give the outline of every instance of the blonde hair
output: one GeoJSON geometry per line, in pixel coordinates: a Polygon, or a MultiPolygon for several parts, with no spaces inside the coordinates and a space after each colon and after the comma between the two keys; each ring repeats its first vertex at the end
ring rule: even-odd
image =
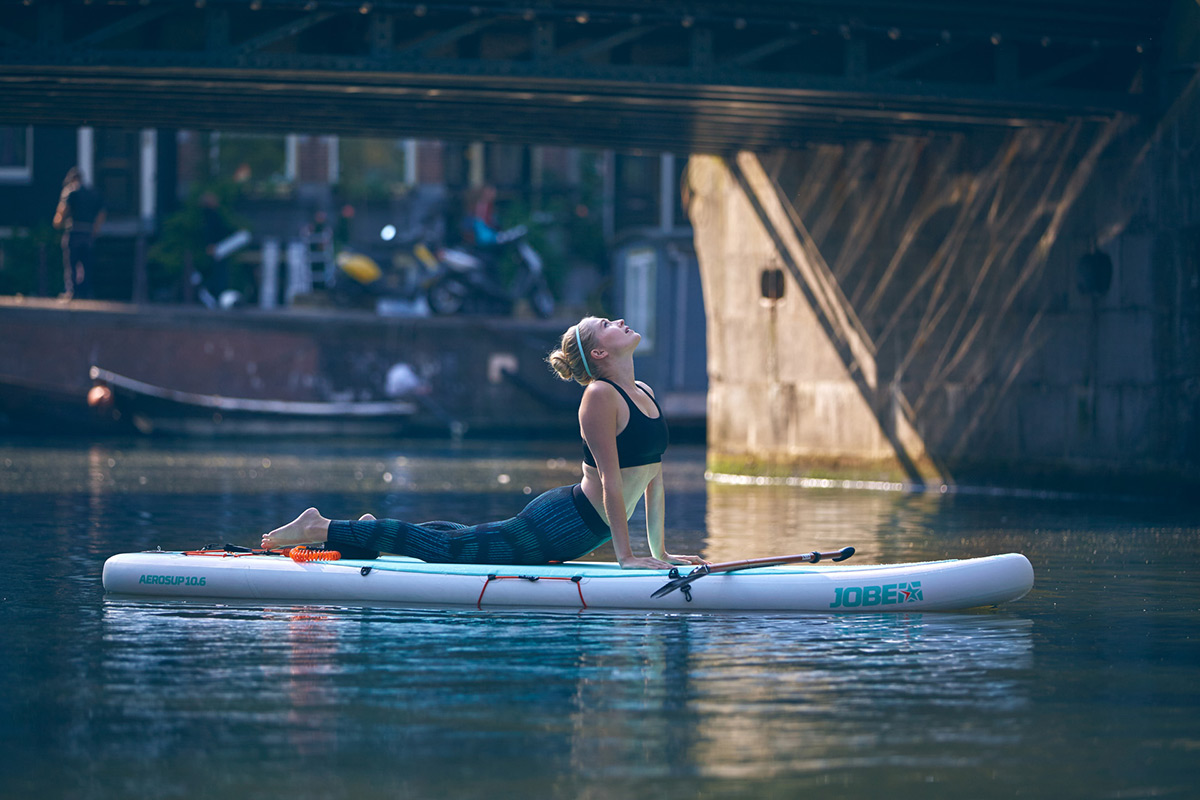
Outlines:
{"type": "Polygon", "coordinates": [[[546,361],[563,381],[574,380],[582,385],[587,385],[594,380],[594,366],[590,375],[584,360],[585,356],[578,345],[582,342],[586,349],[590,349],[591,334],[582,329],[582,323],[590,318],[586,318],[570,328],[562,335],[559,348],[551,352],[546,361]]]}

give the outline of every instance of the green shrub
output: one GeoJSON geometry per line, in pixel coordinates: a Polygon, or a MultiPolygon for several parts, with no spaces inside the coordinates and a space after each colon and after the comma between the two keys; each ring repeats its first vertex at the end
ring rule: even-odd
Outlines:
{"type": "Polygon", "coordinates": [[[63,291],[63,259],[61,245],[62,234],[48,224],[32,229],[17,229],[10,238],[0,238],[0,295],[37,295],[39,287],[39,270],[45,269],[45,291],[50,296],[55,296],[63,291]]]}

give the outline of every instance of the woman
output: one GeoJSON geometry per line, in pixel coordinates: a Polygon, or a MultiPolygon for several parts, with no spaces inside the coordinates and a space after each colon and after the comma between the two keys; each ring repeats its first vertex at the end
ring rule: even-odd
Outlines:
{"type": "Polygon", "coordinates": [[[373,558],[382,550],[438,563],[539,564],[580,558],[611,539],[617,559],[626,568],[666,569],[675,564],[704,564],[698,556],[672,556],[664,548],[664,498],[661,457],[669,441],[666,422],[650,388],[634,379],[633,353],[642,337],[623,322],[589,317],[569,328],[547,360],[563,380],[575,380],[586,387],[578,413],[585,448],[582,483],[550,490],[535,499],[513,519],[468,527],[450,522],[409,523],[397,520],[378,520],[368,515],[357,521],[331,521],[311,507],[292,522],[261,537],[264,549],[322,541],[348,557],[373,558]],[[644,494],[650,557],[635,557],[630,544],[628,519],[644,494]]]}

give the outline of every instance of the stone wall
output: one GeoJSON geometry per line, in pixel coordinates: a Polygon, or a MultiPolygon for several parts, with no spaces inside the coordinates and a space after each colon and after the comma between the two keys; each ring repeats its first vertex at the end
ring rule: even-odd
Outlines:
{"type": "Polygon", "coordinates": [[[895,461],[896,451],[888,435],[896,426],[881,415],[873,348],[825,267],[788,219],[785,203],[774,193],[755,156],[744,153],[733,163],[714,157],[692,157],[688,168],[689,210],[695,227],[707,316],[710,390],[708,399],[709,443],[715,458],[782,463],[810,463],[834,460],[873,463],[895,461]],[[762,297],[763,273],[778,270],[788,273],[782,298],[771,300],[762,297]]]}
{"type": "Polygon", "coordinates": [[[1200,360],[1196,344],[1200,307],[1200,104],[1194,77],[1154,125],[1129,118],[1067,121],[1045,127],[816,146],[765,155],[742,153],[735,158],[692,157],[685,180],[706,295],[710,359],[709,440],[714,463],[754,462],[759,469],[805,469],[852,461],[858,469],[922,479],[1062,484],[1077,478],[1176,483],[1192,481],[1200,454],[1200,360]],[[763,298],[762,272],[780,269],[786,277],[782,299],[763,298]]]}
{"type": "Polygon", "coordinates": [[[168,389],[238,398],[314,401],[386,399],[387,372],[396,364],[406,363],[427,387],[413,428],[445,433],[449,422],[461,423],[469,433],[505,436],[571,436],[577,431],[578,385],[561,382],[543,361],[559,340],[564,324],[556,321],[455,318],[389,318],[316,310],[211,312],[202,308],[46,301],[0,298],[0,384],[10,378],[61,394],[83,397],[91,384],[88,372],[92,365],[168,389]]]}

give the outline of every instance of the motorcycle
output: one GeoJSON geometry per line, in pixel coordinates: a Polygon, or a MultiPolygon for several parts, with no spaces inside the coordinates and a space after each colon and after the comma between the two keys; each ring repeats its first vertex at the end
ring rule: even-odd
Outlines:
{"type": "Polygon", "coordinates": [[[513,304],[519,300],[526,300],[536,315],[543,318],[551,317],[555,311],[555,300],[546,279],[541,256],[527,241],[528,228],[524,224],[495,233],[493,245],[472,249],[461,247],[447,247],[437,251],[442,272],[428,288],[426,294],[430,308],[437,314],[454,314],[462,312],[491,313],[511,313],[513,304]],[[516,274],[507,286],[498,277],[501,261],[513,251],[516,255],[516,274]]]}
{"type": "Polygon", "coordinates": [[[395,226],[387,225],[380,232],[381,243],[367,251],[346,249],[336,255],[338,271],[333,287],[336,300],[342,305],[373,308],[380,313],[407,313],[421,315],[428,313],[427,292],[445,271],[423,239],[398,236],[395,226]]]}

